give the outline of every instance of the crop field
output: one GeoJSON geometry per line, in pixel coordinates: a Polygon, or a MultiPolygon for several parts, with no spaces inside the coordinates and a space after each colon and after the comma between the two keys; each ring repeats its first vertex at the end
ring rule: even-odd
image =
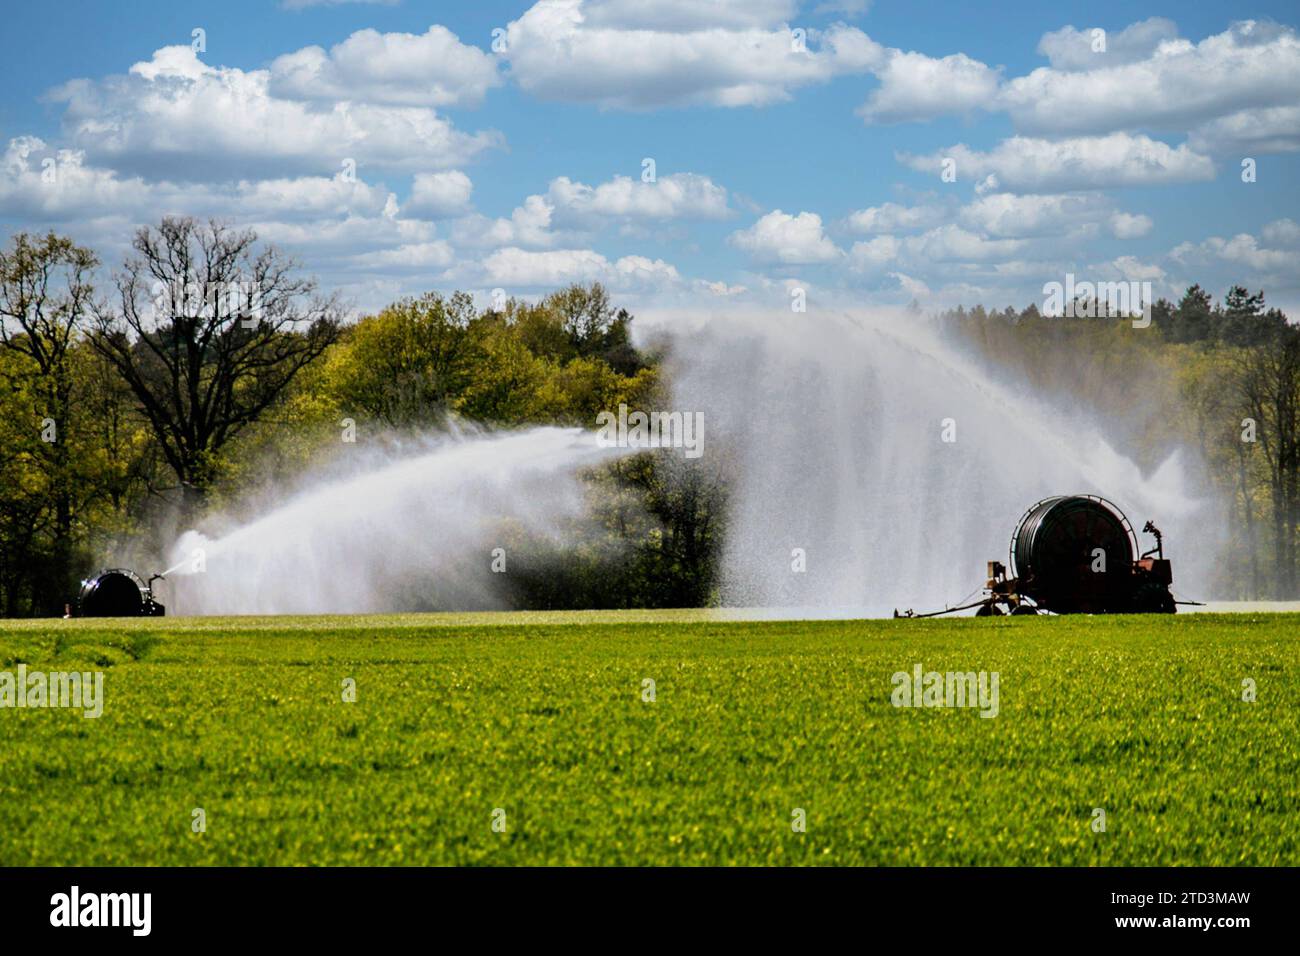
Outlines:
{"type": "Polygon", "coordinates": [[[0,625],[0,672],[103,672],[102,716],[53,707],[0,708],[0,865],[417,865],[468,864],[1177,865],[1300,864],[1300,614],[907,621],[745,621],[699,612],[13,622],[0,625]],[[997,674],[996,707],[895,707],[896,689],[922,671],[997,674]]]}

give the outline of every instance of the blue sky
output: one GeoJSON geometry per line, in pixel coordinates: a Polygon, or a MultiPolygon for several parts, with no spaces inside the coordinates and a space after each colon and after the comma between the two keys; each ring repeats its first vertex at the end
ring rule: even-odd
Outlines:
{"type": "Polygon", "coordinates": [[[255,228],[365,310],[429,288],[536,295],[567,281],[603,280],[638,310],[707,312],[786,305],[791,287],[806,288],[811,305],[1031,303],[1048,281],[1143,279],[1167,296],[1198,280],[1219,294],[1233,281],[1264,288],[1272,301],[1300,314],[1300,190],[1300,44],[1294,3],[1004,4],[731,0],[543,0],[537,3],[340,2],[104,3],[64,0],[57,14],[32,3],[7,11],[0,55],[5,94],[0,110],[0,230],[56,228],[94,246],[111,266],[124,256],[133,229],[166,213],[212,215],[255,228]],[[1241,182],[1242,159],[1255,160],[1257,181],[1241,182]],[[942,159],[955,158],[955,182],[940,179],[942,159]],[[642,182],[644,158],[655,159],[655,182],[642,182]],[[204,50],[193,50],[193,29],[204,30],[204,50]],[[492,50],[493,30],[502,30],[506,49],[492,50]]]}

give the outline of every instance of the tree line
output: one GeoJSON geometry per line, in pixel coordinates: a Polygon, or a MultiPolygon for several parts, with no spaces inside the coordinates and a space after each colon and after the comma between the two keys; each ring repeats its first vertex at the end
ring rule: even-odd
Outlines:
{"type": "MultiPolygon", "coordinates": [[[[598,284],[565,288],[534,304],[512,299],[479,310],[465,293],[407,298],[349,324],[338,298],[323,294],[293,258],[219,222],[172,216],[135,232],[130,253],[106,282],[96,253],[59,235],[14,235],[0,256],[0,615],[59,615],[104,555],[137,556],[151,568],[178,534],[214,509],[236,508],[260,488],[272,488],[339,453],[349,431],[380,442],[466,420],[492,427],[557,424],[591,426],[597,412],[626,403],[649,407],[660,387],[660,357],[641,353],[631,344],[631,316],[598,284]]],[[[603,531],[568,554],[545,554],[547,544],[534,542],[531,559],[512,562],[511,583],[525,606],[699,605],[710,601],[719,486],[647,457],[613,464],[589,483],[603,531]]]]}
{"type": "MultiPolygon", "coordinates": [[[[538,424],[592,425],[600,410],[663,405],[666,345],[638,350],[631,338],[632,317],[598,284],[569,286],[533,303],[510,298],[479,308],[468,294],[413,296],[350,323],[338,298],[323,293],[292,257],[220,222],[171,217],[135,232],[130,252],[108,277],[96,253],[62,236],[19,233],[0,252],[0,615],[58,615],[106,554],[152,569],[179,533],[216,510],[232,511],[338,455],[349,431],[380,442],[465,421],[506,428],[538,424]]],[[[1196,448],[1221,499],[1230,503],[1230,538],[1216,594],[1239,597],[1296,598],[1300,521],[1300,333],[1258,293],[1234,286],[1219,304],[1195,285],[1177,303],[1155,302],[1148,329],[1100,312],[1097,318],[1046,318],[1036,309],[957,309],[935,316],[942,330],[1041,393],[1085,403],[1114,424],[1114,440],[1144,467],[1153,468],[1176,447],[1196,448]]],[[[593,470],[586,482],[595,523],[562,547],[547,541],[522,542],[508,576],[518,604],[530,607],[698,606],[716,602],[727,490],[724,461],[642,453],[593,470]]]]}

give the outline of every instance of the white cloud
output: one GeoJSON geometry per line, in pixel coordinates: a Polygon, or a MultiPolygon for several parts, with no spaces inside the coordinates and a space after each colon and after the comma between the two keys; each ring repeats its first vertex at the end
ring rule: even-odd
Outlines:
{"type": "Polygon", "coordinates": [[[436,239],[431,223],[397,217],[396,197],[382,186],[340,178],[308,177],[217,183],[181,183],[127,176],[88,164],[80,151],[52,150],[37,138],[23,137],[13,141],[0,159],[0,217],[22,222],[25,228],[44,228],[57,222],[57,228],[95,249],[109,270],[122,261],[135,228],[170,214],[220,217],[240,228],[252,228],[264,242],[277,244],[301,259],[330,286],[348,293],[363,289],[368,305],[382,304],[374,282],[363,278],[368,274],[400,274],[427,278],[453,261],[451,246],[436,239]],[[44,159],[54,159],[53,179],[42,178],[44,159]]]}
{"type": "Polygon", "coordinates": [[[1112,67],[1145,59],[1155,52],[1161,43],[1176,39],[1178,35],[1177,27],[1172,21],[1158,16],[1132,24],[1118,32],[1105,31],[1104,36],[1105,48],[1103,52],[1095,49],[1097,39],[1094,35],[1094,28],[1078,31],[1071,25],[1043,35],[1038,45],[1038,52],[1047,57],[1054,69],[1066,71],[1088,70],[1112,67]]]}
{"type": "Polygon", "coordinates": [[[939,174],[943,158],[955,158],[958,178],[978,179],[993,174],[1003,188],[1018,191],[1044,191],[1154,185],[1213,179],[1214,163],[1183,144],[1175,148],[1144,135],[1114,133],[1104,136],[1050,140],[1017,136],[1004,140],[988,152],[977,151],[960,144],[927,156],[900,155],[900,160],[915,170],[939,174]]]}
{"type": "Polygon", "coordinates": [[[999,71],[960,53],[934,59],[921,53],[892,50],[883,67],[876,70],[882,84],[857,111],[868,123],[891,123],[920,120],[948,114],[993,108],[1000,83],[999,71]]]}
{"type": "Polygon", "coordinates": [[[509,219],[499,217],[492,219],[476,214],[458,220],[452,224],[453,238],[457,244],[478,247],[491,247],[518,245],[545,247],[553,245],[558,237],[551,230],[554,207],[544,196],[532,195],[527,197],[522,205],[514,209],[509,219]]]}
{"type": "Polygon", "coordinates": [[[1057,262],[1041,260],[1012,259],[990,264],[992,274],[1000,278],[1023,279],[1030,279],[1037,283],[1041,283],[1043,276],[1057,274],[1064,271],[1057,262]]]}
{"type": "Polygon", "coordinates": [[[1097,194],[1042,194],[1016,195],[1008,193],[991,193],[981,196],[963,208],[959,214],[960,222],[995,237],[1017,237],[1047,235],[1060,235],[1084,225],[1099,221],[1109,209],[1109,201],[1097,194]]]}
{"type": "Polygon", "coordinates": [[[496,57],[478,48],[461,43],[457,36],[443,26],[433,25],[422,35],[403,33],[381,33],[372,29],[359,30],[327,52],[319,46],[310,46],[276,58],[270,65],[270,95],[290,99],[353,101],[414,106],[478,106],[487,90],[501,83],[496,57]]]}
{"type": "Polygon", "coordinates": [[[1193,129],[1188,143],[1199,152],[1243,155],[1300,151],[1300,105],[1249,110],[1245,110],[1212,120],[1193,129]]]}
{"type": "Polygon", "coordinates": [[[593,103],[608,108],[637,109],[682,105],[758,106],[786,100],[795,87],[824,82],[837,75],[862,72],[881,58],[883,49],[857,29],[838,24],[823,33],[811,32],[802,50],[778,16],[788,5],[727,3],[707,5],[675,3],[660,11],[659,5],[624,2],[585,5],[582,0],[540,0],[506,28],[511,77],[525,91],[544,99],[593,103]]]}
{"type": "MultiPolygon", "coordinates": [[[[1297,44],[1293,31],[1268,24],[1243,24],[1196,44],[1178,38],[1171,23],[1153,19],[1109,35],[1106,54],[1092,54],[1088,31],[1068,27],[1044,36],[1039,46],[1052,66],[1008,83],[1001,70],[957,52],[940,57],[885,48],[851,27],[807,31],[808,52],[791,49],[795,0],[663,0],[542,0],[511,25],[510,50],[494,56],[435,26],[422,35],[361,30],[333,46],[300,48],[257,70],[210,66],[185,46],[162,48],[121,76],[68,82],[55,95],[67,105],[60,144],[21,137],[0,158],[0,215],[26,229],[56,223],[117,262],[134,226],[171,212],[221,216],[293,251],[331,286],[390,297],[433,285],[535,290],[595,279],[660,305],[678,300],[740,308],[811,264],[842,263],[843,269],[806,270],[828,279],[824,295],[916,297],[996,296],[1039,287],[1042,276],[1084,263],[1091,238],[1137,239],[1156,231],[1151,217],[1099,190],[1204,181],[1223,168],[1234,179],[1240,157],[1300,148],[1300,93],[1291,64],[1297,44]],[[762,207],[699,173],[675,173],[646,184],[633,174],[585,183],[567,175],[540,181],[508,216],[482,216],[473,208],[474,184],[460,167],[502,140],[498,134],[459,131],[439,110],[478,104],[508,77],[537,96],[616,108],[761,105],[855,72],[879,77],[879,89],[857,95],[867,121],[881,123],[1004,108],[1021,134],[979,149],[962,144],[899,161],[934,176],[945,156],[957,160],[958,192],[937,189],[912,205],[884,202],[848,214],[833,230],[862,240],[837,246],[819,214],[762,207]],[[722,221],[744,208],[749,225],[727,239],[764,269],[685,280],[664,258],[613,254],[597,240],[603,235],[675,242],[703,270],[716,228],[687,225],[722,221]],[[1047,116],[1031,94],[1075,115],[1047,116]],[[40,176],[46,158],[57,159],[53,183],[40,176]],[[411,186],[400,208],[384,177],[400,191],[411,186]],[[355,160],[355,175],[337,175],[345,158],[355,160]],[[1179,130],[1176,138],[1152,138],[1162,128],[1179,130]]],[[[1151,264],[1126,255],[1088,267],[1099,274],[1167,281],[1248,282],[1293,289],[1300,220],[1284,202],[1271,207],[1276,220],[1254,231],[1184,244],[1151,264]]],[[[1261,163],[1261,183],[1277,181],[1278,170],[1261,163]]]]}
{"type": "Polygon", "coordinates": [[[358,258],[369,253],[395,249],[402,246],[418,246],[435,242],[435,229],[431,223],[385,215],[377,216],[356,216],[330,217],[298,222],[274,219],[244,223],[252,226],[262,239],[294,250],[312,259],[314,268],[327,269],[333,279],[336,269],[350,269],[358,258]]]}
{"type": "Polygon", "coordinates": [[[697,280],[697,285],[702,289],[715,296],[728,298],[742,295],[748,291],[747,287],[743,285],[730,285],[726,282],[720,281],[697,280]]]}
{"type": "Polygon", "coordinates": [[[44,219],[75,219],[106,215],[124,216],[138,222],[155,220],[168,213],[219,216],[244,221],[268,217],[295,221],[334,215],[379,216],[388,208],[391,194],[383,187],[341,177],[310,177],[245,180],[217,185],[148,181],[138,176],[122,176],[112,170],[87,164],[83,150],[54,150],[37,137],[24,136],[10,141],[0,165],[0,214],[44,219]]]}
{"type": "Polygon", "coordinates": [[[713,183],[708,177],[690,173],[679,173],[661,177],[649,183],[622,175],[593,187],[562,176],[551,181],[546,198],[560,212],[574,218],[583,219],[594,217],[659,220],[680,219],[722,219],[729,215],[726,189],[713,183]]]}
{"type": "Polygon", "coordinates": [[[1204,264],[1216,260],[1247,268],[1258,273],[1274,273],[1294,281],[1296,255],[1294,251],[1262,247],[1255,237],[1245,232],[1229,238],[1210,237],[1199,244],[1183,243],[1170,252],[1170,258],[1184,265],[1204,264]]]}
{"type": "Polygon", "coordinates": [[[955,224],[947,224],[905,241],[905,248],[911,256],[933,262],[945,262],[975,260],[984,260],[1012,255],[1026,247],[1027,241],[1018,239],[991,239],[965,229],[955,224]]]}
{"type": "Polygon", "coordinates": [[[579,282],[601,281],[616,289],[651,287],[676,284],[680,279],[677,269],[662,260],[653,260],[640,256],[626,256],[612,262],[599,253],[589,249],[533,251],[508,246],[494,252],[483,261],[485,281],[505,287],[548,288],[579,282]]]}
{"type": "Polygon", "coordinates": [[[846,219],[845,226],[852,231],[865,234],[886,233],[927,228],[939,224],[947,213],[941,207],[925,205],[910,207],[890,202],[853,212],[846,219]]]}
{"type": "Polygon", "coordinates": [[[628,255],[620,258],[613,263],[613,272],[616,277],[614,284],[616,288],[647,287],[677,283],[680,279],[680,275],[675,267],[659,259],[652,260],[646,257],[637,255],[628,255]]]}
{"type": "Polygon", "coordinates": [[[1300,100],[1300,42],[1292,28],[1246,20],[1196,44],[1183,40],[1162,41],[1145,59],[1081,71],[1041,68],[1007,83],[998,99],[1020,131],[1062,134],[1095,133],[1136,128],[1176,130],[1248,109],[1296,105],[1300,100]]]}
{"type": "Polygon", "coordinates": [[[1120,211],[1115,213],[1110,217],[1109,224],[1112,235],[1120,239],[1138,238],[1144,236],[1150,232],[1154,224],[1151,218],[1143,214],[1131,214],[1120,211]]]}
{"type": "Polygon", "coordinates": [[[132,66],[129,76],[108,78],[100,82],[74,81],[53,92],[53,99],[67,102],[63,125],[72,142],[100,163],[158,174],[194,179],[227,177],[233,161],[245,172],[337,171],[345,160],[395,169],[444,168],[462,164],[501,140],[498,133],[461,134],[431,109],[344,102],[321,105],[277,98],[269,91],[269,72],[206,66],[188,46],[159,49],[150,60],[132,66]]]}
{"type": "Polygon", "coordinates": [[[1107,267],[1094,270],[1103,273],[1111,270],[1116,275],[1128,281],[1160,281],[1164,279],[1166,274],[1162,268],[1155,264],[1143,263],[1132,256],[1122,256],[1112,260],[1107,267]]]}
{"type": "Polygon", "coordinates": [[[855,242],[850,250],[848,258],[850,269],[859,272],[874,272],[895,261],[898,257],[901,246],[900,241],[892,235],[880,235],[866,241],[855,242]]]}
{"type": "Polygon", "coordinates": [[[672,32],[689,32],[713,28],[730,29],[758,28],[790,20],[798,10],[798,0],[672,0],[656,0],[650,4],[642,0],[590,0],[583,7],[586,24],[595,27],[672,32]]]}
{"type": "Polygon", "coordinates": [[[1288,217],[1265,224],[1261,230],[1261,238],[1272,247],[1287,247],[1300,245],[1300,225],[1288,217]]]}
{"type": "Polygon", "coordinates": [[[391,270],[398,271],[440,269],[445,268],[453,262],[454,254],[450,245],[444,240],[434,240],[429,242],[401,245],[393,248],[374,251],[357,256],[352,260],[354,265],[363,269],[380,271],[391,270]]]}
{"type": "Polygon", "coordinates": [[[40,138],[23,135],[10,141],[0,164],[0,212],[7,216],[44,219],[88,218],[147,204],[151,199],[152,187],[138,177],[119,179],[112,171],[85,166],[83,151],[50,149],[40,138]]]}
{"type": "Polygon", "coordinates": [[[825,234],[820,216],[810,212],[801,212],[795,217],[777,209],[764,216],[749,228],[732,233],[728,241],[760,262],[787,264],[810,264],[832,261],[843,254],[825,234]]]}
{"type": "Polygon", "coordinates": [[[417,173],[413,178],[411,193],[406,203],[402,207],[402,214],[419,218],[438,219],[467,214],[469,210],[472,182],[466,174],[458,170],[434,173],[417,173]]]}
{"type": "Polygon", "coordinates": [[[1105,52],[1094,52],[1094,32],[1068,26],[1042,36],[1038,48],[1053,64],[1003,82],[1000,71],[959,52],[940,58],[873,45],[873,56],[864,60],[866,67],[880,77],[881,85],[858,110],[868,122],[886,123],[928,120],[938,115],[1005,110],[1020,134],[1072,136],[1128,131],[1190,133],[1190,145],[1196,152],[1222,154],[1248,148],[1259,152],[1300,151],[1300,39],[1293,28],[1270,22],[1242,21],[1197,43],[1179,38],[1174,23],[1157,16],[1107,34],[1105,52]]]}
{"type": "Polygon", "coordinates": [[[459,245],[481,248],[512,246],[548,248],[561,244],[584,241],[609,223],[661,222],[671,220],[718,220],[730,215],[726,190],[705,176],[684,172],[659,178],[654,184],[619,176],[593,187],[561,176],[551,181],[545,194],[532,194],[506,218],[490,218],[477,214],[464,215],[452,224],[453,240],[459,245]]]}

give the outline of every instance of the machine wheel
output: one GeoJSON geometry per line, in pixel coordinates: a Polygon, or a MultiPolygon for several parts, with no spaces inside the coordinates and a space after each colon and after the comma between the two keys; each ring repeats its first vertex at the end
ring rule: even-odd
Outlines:
{"type": "Polygon", "coordinates": [[[1002,616],[1003,613],[995,604],[989,603],[980,606],[975,612],[975,616],[1002,616]]]}
{"type": "Polygon", "coordinates": [[[1019,604],[1011,612],[1012,615],[1027,615],[1036,616],[1039,612],[1036,607],[1026,604],[1019,604]]]}

